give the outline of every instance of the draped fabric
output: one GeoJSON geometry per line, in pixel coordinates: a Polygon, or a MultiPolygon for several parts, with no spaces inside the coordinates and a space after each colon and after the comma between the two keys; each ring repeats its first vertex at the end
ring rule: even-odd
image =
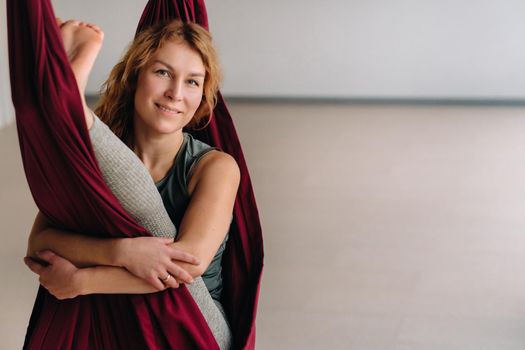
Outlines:
{"type": "MultiPolygon", "coordinates": [[[[234,218],[230,232],[230,238],[223,259],[224,288],[223,297],[224,306],[230,318],[236,348],[255,348],[255,320],[260,280],[263,266],[263,243],[261,227],[249,173],[239,140],[233,122],[220,91],[217,104],[213,112],[213,117],[206,129],[191,133],[198,139],[206,143],[219,148],[233,156],[239,165],[241,173],[241,180],[234,208],[234,218]]],[[[158,21],[176,18],[197,23],[209,30],[206,8],[203,0],[162,0],[158,1],[150,0],[147,5],[139,22],[137,33],[149,25],[158,21]]]]}
{"type": "MultiPolygon", "coordinates": [[[[105,185],[92,150],[77,86],[62,45],[50,0],[7,0],[9,57],[13,103],[15,107],[18,133],[24,169],[35,202],[39,208],[56,227],[101,237],[131,237],[151,234],[134,222],[105,185]]],[[[216,349],[217,345],[203,317],[186,288],[144,295],[89,295],[63,301],[58,300],[40,286],[28,327],[24,348],[31,349],[216,349]]],[[[224,259],[224,301],[233,333],[235,348],[253,349],[255,344],[255,317],[258,293],[263,261],[263,251],[261,229],[247,168],[233,123],[221,96],[210,125],[195,136],[233,155],[240,166],[242,178],[234,211],[234,219],[224,259]]],[[[159,21],[174,18],[195,21],[207,28],[207,16],[203,1],[152,0],[147,4],[137,30],[159,21]]]]}

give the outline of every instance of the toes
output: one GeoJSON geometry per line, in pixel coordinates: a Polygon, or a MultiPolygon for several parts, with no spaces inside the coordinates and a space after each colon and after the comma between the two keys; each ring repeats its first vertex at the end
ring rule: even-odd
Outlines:
{"type": "Polygon", "coordinates": [[[57,16],[56,21],[57,25],[60,27],[61,31],[66,32],[71,32],[74,36],[77,30],[81,32],[87,28],[91,29],[94,32],[102,39],[104,38],[104,34],[100,27],[94,24],[77,20],[71,19],[73,20],[68,20],[64,22],[59,18],[57,16]]]}
{"type": "Polygon", "coordinates": [[[98,26],[94,24],[88,23],[87,22],[86,26],[92,29],[96,32],[100,34],[104,34],[103,33],[102,29],[98,26]]]}
{"type": "Polygon", "coordinates": [[[78,26],[81,22],[77,20],[68,20],[65,22],[63,22],[61,26],[78,26]]]}

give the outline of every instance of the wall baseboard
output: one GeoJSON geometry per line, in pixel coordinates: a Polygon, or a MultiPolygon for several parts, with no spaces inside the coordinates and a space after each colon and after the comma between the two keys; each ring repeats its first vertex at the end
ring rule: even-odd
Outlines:
{"type": "MultiPolygon", "coordinates": [[[[413,98],[397,97],[381,98],[369,97],[359,98],[303,97],[269,96],[231,96],[225,95],[224,98],[229,103],[251,103],[286,104],[325,104],[348,105],[393,105],[400,106],[404,105],[413,106],[479,106],[516,107],[525,107],[525,99],[501,98],[413,98]]],[[[99,98],[98,95],[89,95],[85,97],[89,106],[94,106],[99,98]]]]}

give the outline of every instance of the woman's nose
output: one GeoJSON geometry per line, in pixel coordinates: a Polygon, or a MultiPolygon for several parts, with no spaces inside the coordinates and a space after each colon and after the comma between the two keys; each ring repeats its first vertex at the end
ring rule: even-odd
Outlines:
{"type": "Polygon", "coordinates": [[[173,100],[182,100],[183,92],[183,84],[180,82],[174,82],[168,86],[165,92],[165,96],[173,100]]]}

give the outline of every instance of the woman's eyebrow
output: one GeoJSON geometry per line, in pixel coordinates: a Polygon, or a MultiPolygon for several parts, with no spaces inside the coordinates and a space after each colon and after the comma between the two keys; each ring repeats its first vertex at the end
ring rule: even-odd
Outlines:
{"type": "MultiPolygon", "coordinates": [[[[161,60],[157,59],[156,59],[152,62],[154,63],[158,63],[163,65],[173,72],[176,70],[169,64],[161,60]]],[[[193,72],[189,74],[188,75],[188,76],[193,77],[205,77],[205,73],[199,72],[193,72]]]]}
{"type": "Polygon", "coordinates": [[[194,77],[203,77],[204,79],[205,75],[204,73],[197,72],[193,72],[195,73],[191,73],[187,76],[194,77]]]}
{"type": "Polygon", "coordinates": [[[157,59],[156,59],[152,62],[155,63],[159,63],[165,66],[169,69],[173,71],[174,71],[173,67],[167,63],[161,60],[157,59]]]}

